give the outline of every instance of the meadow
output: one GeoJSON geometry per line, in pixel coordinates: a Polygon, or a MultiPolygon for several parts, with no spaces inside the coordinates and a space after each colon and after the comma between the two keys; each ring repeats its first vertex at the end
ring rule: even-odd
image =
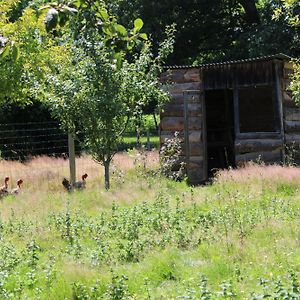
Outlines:
{"type": "Polygon", "coordinates": [[[158,152],[151,152],[146,155],[132,151],[118,154],[113,162],[112,187],[108,192],[104,190],[102,168],[87,156],[77,158],[77,176],[88,172],[87,189],[68,194],[61,185],[62,178],[68,175],[68,161],[61,158],[38,157],[24,164],[8,161],[0,161],[1,177],[8,175],[14,183],[20,176],[24,181],[21,194],[15,197],[10,196],[0,200],[0,299],[264,299],[300,299],[299,273],[300,269],[300,191],[300,169],[295,167],[269,166],[250,164],[240,169],[219,171],[214,179],[206,185],[192,188],[184,182],[174,182],[158,174],[158,152]]]}

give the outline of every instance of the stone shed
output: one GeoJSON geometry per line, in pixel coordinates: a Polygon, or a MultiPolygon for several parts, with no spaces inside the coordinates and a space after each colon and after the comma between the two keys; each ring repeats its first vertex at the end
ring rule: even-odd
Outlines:
{"type": "Polygon", "coordinates": [[[160,141],[162,145],[167,138],[173,137],[175,132],[179,132],[183,142],[182,147],[182,159],[186,162],[189,181],[193,184],[204,182],[215,170],[224,168],[233,167],[251,160],[259,160],[268,163],[279,163],[284,161],[286,145],[293,145],[296,149],[300,143],[300,110],[292,100],[290,91],[288,89],[290,80],[289,76],[292,72],[291,58],[282,54],[263,57],[218,63],[204,64],[196,66],[169,66],[160,78],[170,92],[171,100],[163,109],[161,113],[160,134],[160,141]]]}

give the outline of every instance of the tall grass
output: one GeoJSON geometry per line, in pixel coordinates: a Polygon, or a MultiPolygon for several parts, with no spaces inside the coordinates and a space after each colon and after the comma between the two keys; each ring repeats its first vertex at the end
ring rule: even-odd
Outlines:
{"type": "Polygon", "coordinates": [[[16,178],[22,177],[25,181],[23,193],[16,197],[7,197],[0,201],[0,299],[260,299],[268,297],[272,299],[300,299],[298,275],[300,271],[300,256],[297,250],[300,244],[299,217],[300,213],[298,169],[276,166],[260,166],[252,164],[240,169],[220,171],[211,185],[190,187],[184,182],[174,182],[160,176],[152,170],[157,167],[157,153],[151,153],[147,157],[136,152],[118,154],[114,162],[112,189],[106,192],[101,182],[103,174],[100,167],[88,157],[78,158],[78,176],[86,171],[89,175],[86,190],[69,194],[64,191],[60,182],[62,177],[68,175],[68,163],[62,159],[39,157],[24,165],[13,162],[1,161],[1,171],[16,178]]]}

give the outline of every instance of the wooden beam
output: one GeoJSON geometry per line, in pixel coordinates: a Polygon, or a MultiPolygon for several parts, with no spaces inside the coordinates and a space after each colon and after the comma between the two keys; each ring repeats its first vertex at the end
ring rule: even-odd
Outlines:
{"type": "Polygon", "coordinates": [[[282,151],[280,150],[277,150],[273,151],[262,151],[249,153],[236,155],[236,161],[237,163],[251,161],[261,160],[265,162],[277,162],[281,161],[282,153],[282,151]]]}
{"type": "Polygon", "coordinates": [[[281,139],[251,139],[247,140],[236,140],[235,143],[235,148],[236,152],[240,154],[245,153],[263,151],[273,150],[277,149],[281,149],[283,148],[283,144],[281,139]]]}
{"type": "Polygon", "coordinates": [[[69,160],[70,180],[70,181],[72,185],[76,182],[76,171],[75,154],[75,146],[74,137],[72,133],[69,133],[68,136],[68,142],[69,160]]]}

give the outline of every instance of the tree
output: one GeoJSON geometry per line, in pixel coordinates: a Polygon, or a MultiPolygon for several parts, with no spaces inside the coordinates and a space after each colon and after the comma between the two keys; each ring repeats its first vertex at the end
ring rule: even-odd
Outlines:
{"type": "Polygon", "coordinates": [[[32,9],[28,8],[24,10],[22,16],[15,20],[11,21],[11,14],[14,6],[18,1],[13,0],[11,1],[4,1],[0,3],[0,67],[1,71],[0,78],[0,102],[10,102],[27,103],[32,100],[31,87],[34,82],[33,77],[43,76],[44,72],[43,69],[47,67],[50,57],[47,56],[50,40],[47,35],[43,21],[37,17],[36,12],[32,9]]]}
{"type": "Polygon", "coordinates": [[[292,79],[290,87],[291,92],[292,90],[294,100],[298,104],[296,105],[300,105],[300,64],[299,59],[298,61],[294,61],[294,72],[291,78],[292,79]]]}
{"type": "Polygon", "coordinates": [[[123,23],[129,22],[132,16],[140,16],[145,22],[145,32],[151,34],[154,40],[161,40],[162,29],[167,24],[176,23],[178,30],[176,34],[176,41],[173,54],[169,59],[169,64],[195,64],[212,61],[221,61],[254,57],[282,52],[296,57],[300,54],[299,39],[299,28],[292,26],[287,16],[290,9],[286,10],[283,3],[293,3],[292,10],[295,16],[299,11],[299,0],[288,0],[284,1],[278,0],[202,0],[163,0],[159,1],[147,0],[133,0],[129,2],[125,0],[108,0],[110,9],[117,15],[123,23]],[[282,13],[278,19],[273,19],[274,9],[281,9],[282,13]]]}
{"type": "Polygon", "coordinates": [[[152,98],[156,98],[160,102],[168,101],[168,94],[161,89],[157,74],[161,71],[161,65],[172,49],[173,42],[174,28],[170,26],[167,32],[169,37],[162,43],[157,57],[154,57],[151,51],[151,44],[145,34],[141,32],[143,25],[142,19],[135,19],[133,29],[127,29],[116,21],[114,17],[109,15],[103,6],[88,6],[78,7],[79,11],[76,20],[70,21],[70,31],[64,37],[69,49],[70,57],[48,76],[46,81],[40,84],[44,91],[44,98],[53,113],[59,120],[64,128],[75,133],[79,129],[83,134],[85,143],[96,162],[103,164],[105,172],[105,188],[110,189],[109,167],[112,159],[117,150],[117,146],[122,138],[122,134],[126,127],[129,118],[152,98]],[[88,17],[86,21],[82,22],[84,17],[88,17]]]}

